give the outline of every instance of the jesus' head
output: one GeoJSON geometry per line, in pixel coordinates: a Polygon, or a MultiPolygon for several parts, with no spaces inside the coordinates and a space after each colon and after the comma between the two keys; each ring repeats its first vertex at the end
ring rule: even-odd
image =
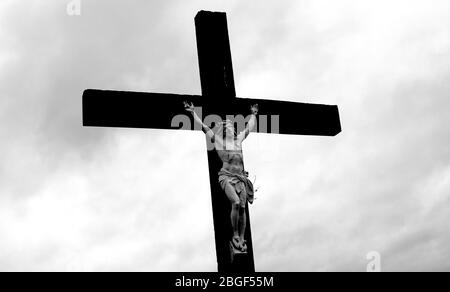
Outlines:
{"type": "Polygon", "coordinates": [[[228,139],[235,139],[237,138],[237,134],[233,124],[232,121],[228,120],[225,120],[220,124],[219,125],[216,132],[216,135],[222,135],[220,136],[225,137],[228,139]]]}

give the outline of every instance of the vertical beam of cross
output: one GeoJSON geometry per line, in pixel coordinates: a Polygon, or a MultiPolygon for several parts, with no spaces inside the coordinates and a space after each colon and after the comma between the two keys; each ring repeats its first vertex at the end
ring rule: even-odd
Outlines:
{"type": "MultiPolygon", "coordinates": [[[[224,13],[200,11],[195,18],[197,39],[198,55],[202,91],[202,95],[209,98],[208,105],[217,108],[221,107],[226,108],[236,97],[228,30],[226,14],[224,13]]],[[[230,218],[231,206],[223,191],[220,187],[218,181],[218,174],[223,164],[214,150],[208,150],[209,173],[213,214],[217,259],[219,272],[228,271],[242,271],[251,272],[255,271],[252,238],[251,239],[250,219],[248,205],[246,206],[247,220],[247,225],[245,237],[247,241],[248,250],[246,255],[232,261],[231,256],[229,243],[231,238],[232,232],[231,222],[230,218]]]]}

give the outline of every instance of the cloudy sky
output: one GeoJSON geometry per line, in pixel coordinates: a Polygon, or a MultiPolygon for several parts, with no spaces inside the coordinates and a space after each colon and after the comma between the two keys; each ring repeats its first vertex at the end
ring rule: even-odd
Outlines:
{"type": "MultiPolygon", "coordinates": [[[[81,124],[81,95],[85,88],[201,94],[196,49],[194,17],[199,10],[226,11],[228,18],[237,93],[241,97],[274,99],[340,105],[343,133],[333,138],[252,134],[244,144],[246,167],[257,178],[258,198],[251,210],[256,269],[260,271],[365,271],[368,263],[366,256],[371,250],[380,253],[383,271],[450,271],[450,114],[450,2],[446,0],[331,0],[247,1],[175,0],[155,1],[81,0],[81,16],[69,16],[65,10],[71,0],[1,0],[0,9],[0,271],[215,271],[216,266],[205,140],[201,133],[149,130],[83,128],[81,124]]],[[[158,109],[148,108],[149,115],[158,109]]]]}

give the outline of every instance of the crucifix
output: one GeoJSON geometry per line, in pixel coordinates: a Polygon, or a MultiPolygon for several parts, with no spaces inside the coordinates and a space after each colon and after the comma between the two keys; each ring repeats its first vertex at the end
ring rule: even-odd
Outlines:
{"type": "MultiPolygon", "coordinates": [[[[256,99],[236,98],[226,14],[219,12],[200,11],[195,18],[202,95],[180,95],[170,94],[129,92],[87,89],[83,93],[83,125],[90,127],[117,127],[128,128],[173,129],[173,118],[185,113],[184,101],[189,101],[202,109],[203,114],[217,116],[224,120],[229,116],[247,116],[252,105],[259,105],[259,116],[264,117],[278,117],[274,119],[265,119],[264,123],[258,123],[253,131],[267,133],[267,123],[271,123],[271,129],[276,128],[276,134],[301,135],[334,136],[341,132],[340,118],[337,106],[256,99]],[[157,104],[157,110],[148,115],[148,108],[155,108],[157,104]]],[[[245,202],[246,225],[245,232],[246,250],[241,252],[229,246],[232,235],[232,224],[230,217],[231,205],[219,182],[219,176],[223,163],[214,149],[208,149],[209,171],[218,272],[254,272],[255,270],[248,203],[245,202]]],[[[201,127],[194,127],[193,130],[201,130],[201,127]]],[[[193,117],[189,117],[194,125],[193,117]]]]}

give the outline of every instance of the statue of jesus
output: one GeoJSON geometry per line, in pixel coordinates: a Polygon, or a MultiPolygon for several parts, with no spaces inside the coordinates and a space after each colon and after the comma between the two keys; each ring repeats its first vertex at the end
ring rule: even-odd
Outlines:
{"type": "Polygon", "coordinates": [[[214,144],[215,149],[223,164],[222,168],[219,173],[219,183],[231,203],[231,223],[233,231],[231,242],[234,248],[242,252],[247,252],[247,246],[244,238],[247,221],[245,209],[247,201],[252,204],[254,200],[254,191],[252,182],[248,178],[248,173],[244,169],[242,149],[242,143],[256,126],[256,116],[258,113],[258,105],[256,104],[250,107],[251,115],[249,121],[242,132],[236,133],[234,125],[230,120],[225,120],[219,125],[214,127],[214,131],[206,125],[203,122],[194,111],[194,104],[186,102],[184,104],[186,111],[191,113],[195,121],[201,125],[203,131],[214,144]]]}

